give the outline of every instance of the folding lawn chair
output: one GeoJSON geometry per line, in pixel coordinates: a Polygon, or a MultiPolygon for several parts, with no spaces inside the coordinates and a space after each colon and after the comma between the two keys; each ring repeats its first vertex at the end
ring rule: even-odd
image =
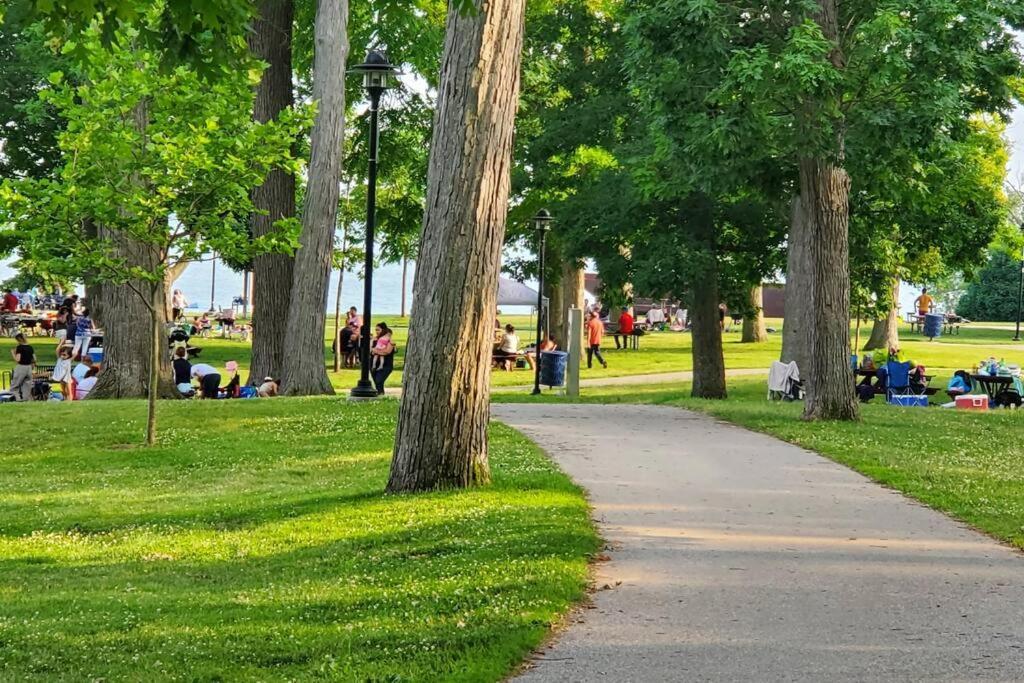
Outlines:
{"type": "Polygon", "coordinates": [[[888,361],[885,366],[886,372],[886,399],[889,404],[904,406],[927,406],[928,400],[925,392],[914,388],[911,384],[910,377],[911,363],[905,362],[888,361]]]}

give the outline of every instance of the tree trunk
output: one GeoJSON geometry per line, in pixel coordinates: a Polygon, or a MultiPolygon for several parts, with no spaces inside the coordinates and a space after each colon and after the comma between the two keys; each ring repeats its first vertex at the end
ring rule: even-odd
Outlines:
{"type": "Polygon", "coordinates": [[[349,46],[347,36],[348,0],[318,0],[314,27],[315,41],[314,51],[313,98],[317,103],[317,115],[311,134],[311,155],[302,218],[300,246],[296,254],[288,319],[284,361],[281,373],[281,393],[285,395],[334,394],[324,363],[324,334],[329,276],[331,269],[340,188],[341,160],[345,120],[345,68],[349,46]]]}
{"type": "Polygon", "coordinates": [[[514,125],[518,100],[525,3],[521,0],[480,0],[475,14],[463,16],[455,9],[449,9],[428,173],[428,196],[419,257],[414,279],[414,300],[421,302],[410,322],[403,395],[388,490],[398,492],[481,485],[490,482],[487,445],[493,324],[501,253],[507,218],[514,125]]]}
{"type": "Polygon", "coordinates": [[[166,289],[158,284],[152,284],[150,291],[150,331],[152,342],[151,346],[150,367],[147,396],[147,417],[146,444],[153,447],[156,443],[156,412],[161,356],[167,356],[163,322],[166,312],[166,289]]]}
{"type": "Polygon", "coordinates": [[[750,307],[752,312],[743,318],[741,343],[761,343],[766,342],[768,338],[763,313],[763,290],[759,283],[750,289],[750,307]]]}
{"type": "Polygon", "coordinates": [[[844,169],[828,161],[804,158],[799,163],[802,202],[806,200],[809,214],[811,278],[809,290],[811,307],[809,334],[810,340],[809,376],[805,380],[806,395],[804,419],[857,420],[858,410],[850,361],[849,327],[850,319],[849,295],[850,291],[848,249],[848,204],[850,180],[844,169]]]}
{"type": "Polygon", "coordinates": [[[404,319],[406,316],[406,295],[407,281],[408,259],[407,257],[403,257],[402,262],[401,291],[400,318],[404,319]]]}
{"type": "MultiPolygon", "coordinates": [[[[561,301],[563,308],[561,315],[561,323],[564,329],[564,336],[558,339],[558,343],[563,350],[568,351],[567,340],[568,333],[567,318],[569,309],[574,307],[582,310],[585,306],[585,272],[574,259],[565,262],[561,278],[561,301]]],[[[580,337],[575,341],[582,351],[585,347],[585,333],[581,332],[580,337]]]]}
{"type": "Polygon", "coordinates": [[[891,298],[889,302],[889,310],[886,317],[874,320],[870,337],[863,350],[886,349],[898,347],[899,343],[898,317],[899,313],[899,279],[894,277],[891,292],[891,298]]]}
{"type": "MultiPolygon", "coordinates": [[[[265,376],[280,377],[284,354],[284,342],[288,335],[287,320],[293,276],[293,258],[285,254],[265,254],[254,257],[251,300],[253,337],[249,384],[260,384],[265,376]]],[[[293,0],[261,0],[248,40],[251,54],[269,64],[256,90],[253,118],[260,123],[273,120],[294,104],[292,58],[293,0]]],[[[272,231],[276,220],[295,217],[295,177],[283,170],[275,169],[269,173],[264,183],[253,191],[253,201],[256,211],[250,220],[253,237],[263,236],[272,231]]]]}
{"type": "Polygon", "coordinates": [[[806,379],[810,374],[809,329],[811,322],[810,297],[806,296],[811,280],[809,253],[810,229],[806,208],[799,195],[795,195],[792,200],[790,229],[787,241],[787,265],[785,289],[783,331],[783,340],[780,360],[787,363],[795,361],[802,376],[806,379]]]}
{"type": "MultiPolygon", "coordinates": [[[[342,350],[340,344],[340,335],[341,325],[340,321],[342,309],[341,306],[345,266],[344,259],[340,265],[338,274],[336,292],[333,346],[333,371],[336,373],[341,371],[342,350]]],[[[347,226],[342,232],[342,254],[347,250],[347,226]]]]}
{"type": "Polygon", "coordinates": [[[692,322],[692,348],[693,378],[691,396],[696,398],[711,399],[723,399],[727,397],[721,323],[719,317],[719,295],[717,269],[713,268],[694,283],[692,289],[692,304],[690,315],[692,322]]]}

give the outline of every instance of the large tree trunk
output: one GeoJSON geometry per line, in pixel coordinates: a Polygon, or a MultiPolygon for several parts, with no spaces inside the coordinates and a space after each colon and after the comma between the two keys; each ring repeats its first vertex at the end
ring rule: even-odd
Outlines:
{"type": "Polygon", "coordinates": [[[806,380],[810,373],[809,330],[811,322],[810,297],[806,295],[811,281],[809,250],[810,233],[808,214],[800,196],[796,195],[792,199],[790,229],[787,241],[787,264],[784,305],[783,338],[781,357],[782,362],[796,362],[801,373],[806,380]]]}
{"type": "Polygon", "coordinates": [[[760,284],[750,288],[750,300],[749,304],[751,312],[743,318],[741,343],[761,343],[766,342],[768,338],[763,313],[763,291],[760,284]]]}
{"type": "Polygon", "coordinates": [[[281,374],[281,393],[285,395],[334,394],[324,363],[324,335],[329,278],[331,270],[340,186],[342,144],[344,139],[345,107],[345,68],[348,51],[347,25],[348,17],[348,0],[318,0],[315,24],[313,98],[317,103],[317,115],[311,134],[311,156],[303,210],[300,246],[296,254],[288,319],[284,361],[281,374]]]}
{"type": "Polygon", "coordinates": [[[812,278],[809,290],[811,304],[809,375],[805,380],[806,396],[804,418],[809,419],[852,420],[859,416],[850,361],[850,334],[848,236],[848,204],[850,180],[844,169],[827,161],[816,159],[801,159],[800,164],[801,195],[809,210],[811,236],[809,254],[812,267],[812,278]]]}
{"type": "MultiPolygon", "coordinates": [[[[563,291],[561,275],[560,273],[554,281],[546,282],[546,294],[548,298],[549,334],[553,335],[557,343],[561,346],[565,344],[567,325],[565,306],[563,302],[563,291]]],[[[544,258],[548,263],[552,262],[553,252],[549,249],[544,258]]]]}
{"type": "MultiPolygon", "coordinates": [[[[561,279],[561,300],[563,308],[561,315],[564,332],[564,336],[558,339],[558,343],[565,351],[569,351],[567,340],[568,336],[567,319],[569,310],[574,307],[583,310],[585,306],[585,271],[575,260],[570,260],[564,263],[561,279]]],[[[574,340],[581,350],[585,348],[585,332],[581,330],[578,339],[574,340]]]]}
{"type": "MultiPolygon", "coordinates": [[[[806,207],[810,235],[808,252],[811,268],[810,298],[811,302],[810,351],[810,374],[805,382],[806,394],[804,418],[810,420],[856,420],[859,414],[850,359],[849,197],[850,179],[842,165],[845,141],[841,122],[835,122],[835,161],[822,155],[799,159],[800,196],[806,207]]],[[[814,17],[824,36],[835,44],[828,58],[834,67],[841,70],[845,67],[845,59],[839,48],[839,22],[837,0],[820,0],[814,17]]],[[[811,117],[805,124],[815,130],[822,125],[811,117]]],[[[823,103],[822,108],[832,108],[836,103],[823,103]]]]}
{"type": "Polygon", "coordinates": [[[388,490],[394,492],[460,487],[489,483],[488,430],[493,316],[507,214],[514,124],[518,101],[525,1],[521,0],[480,0],[475,14],[463,16],[455,9],[449,10],[428,174],[428,193],[419,260],[414,279],[414,300],[421,303],[410,321],[404,388],[388,490]]]}
{"type": "MultiPolygon", "coordinates": [[[[253,266],[252,303],[252,319],[253,335],[249,383],[258,384],[267,376],[280,377],[284,354],[284,343],[288,335],[287,320],[293,276],[293,258],[285,254],[263,254],[255,257],[253,266]]],[[[291,107],[294,101],[292,78],[292,50],[293,0],[261,0],[248,40],[251,53],[268,64],[256,89],[254,120],[261,122],[277,119],[280,112],[291,107]]],[[[253,191],[253,202],[256,209],[251,221],[252,234],[257,237],[270,233],[276,220],[295,217],[295,177],[283,170],[275,169],[267,177],[264,183],[253,191]]]]}
{"type": "Polygon", "coordinates": [[[719,317],[719,296],[717,272],[713,269],[695,282],[692,288],[692,304],[690,315],[692,322],[692,346],[693,378],[691,396],[696,398],[713,399],[724,399],[727,395],[725,376],[725,367],[722,340],[722,329],[719,317]]]}
{"type": "Polygon", "coordinates": [[[898,347],[899,343],[898,318],[899,312],[899,279],[894,277],[892,286],[888,314],[883,318],[873,320],[872,330],[868,341],[863,350],[886,349],[898,347]]]}

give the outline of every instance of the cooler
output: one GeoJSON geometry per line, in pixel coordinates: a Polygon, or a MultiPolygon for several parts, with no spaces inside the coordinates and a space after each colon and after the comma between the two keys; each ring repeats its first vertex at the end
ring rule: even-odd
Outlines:
{"type": "Polygon", "coordinates": [[[981,395],[972,395],[971,394],[958,396],[954,399],[956,409],[961,410],[985,411],[989,410],[989,397],[981,395]]]}

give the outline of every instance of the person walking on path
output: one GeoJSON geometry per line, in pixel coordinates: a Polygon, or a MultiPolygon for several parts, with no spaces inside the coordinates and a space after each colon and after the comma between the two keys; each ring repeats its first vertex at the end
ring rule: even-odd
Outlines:
{"type": "Polygon", "coordinates": [[[19,333],[14,337],[18,345],[10,352],[15,362],[15,366],[12,372],[12,381],[11,390],[17,401],[29,401],[32,397],[33,373],[36,363],[34,348],[27,343],[27,339],[23,333],[19,333]]]}
{"type": "Polygon", "coordinates": [[[592,368],[592,361],[595,356],[602,366],[607,369],[607,364],[600,352],[600,346],[602,337],[604,333],[604,326],[598,313],[592,313],[587,325],[588,339],[587,354],[587,365],[588,369],[592,368]]]}

